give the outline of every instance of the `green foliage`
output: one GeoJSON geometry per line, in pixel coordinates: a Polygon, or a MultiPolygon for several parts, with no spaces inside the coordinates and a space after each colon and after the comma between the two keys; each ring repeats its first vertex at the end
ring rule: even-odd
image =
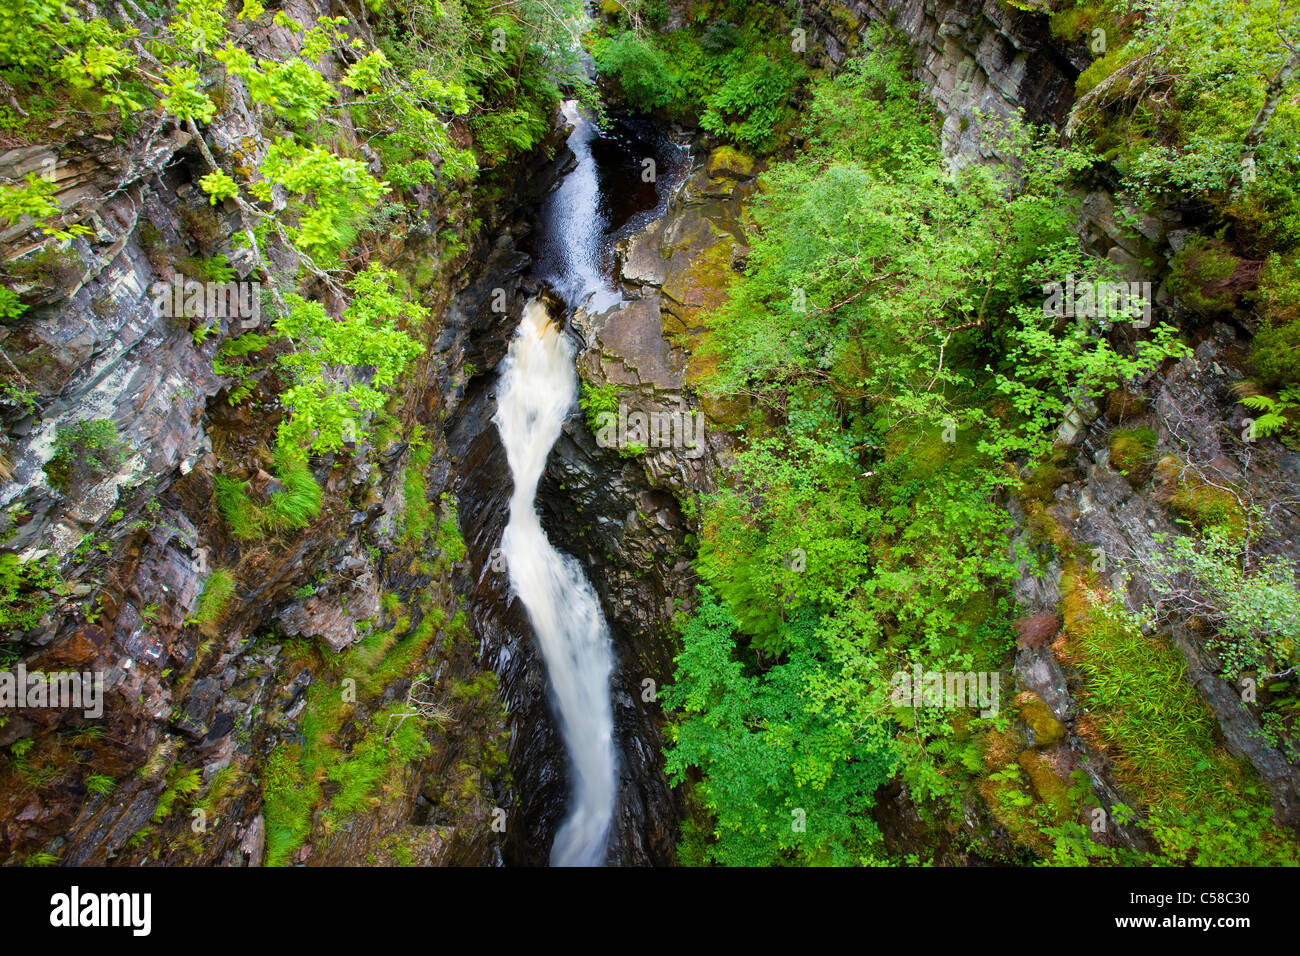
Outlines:
{"type": "Polygon", "coordinates": [[[43,466],[45,473],[52,487],[66,492],[82,482],[103,476],[116,469],[124,462],[130,446],[119,438],[116,425],[109,419],[94,419],[56,428],[53,457],[43,466]]]}
{"type": "Polygon", "coordinates": [[[593,50],[601,74],[616,77],[623,93],[633,107],[648,112],[665,107],[676,100],[678,95],[667,58],[652,42],[631,32],[626,32],[598,40],[593,50]]]}
{"type": "Polygon", "coordinates": [[[306,527],[321,510],[323,491],[306,461],[289,453],[282,448],[277,447],[274,474],[283,487],[271,493],[267,515],[269,527],[277,532],[299,530],[306,527]]]}
{"type": "MultiPolygon", "coordinates": [[[[1271,821],[1266,794],[1250,780],[1248,771],[1215,743],[1213,720],[1195,689],[1187,682],[1182,655],[1162,641],[1144,636],[1138,624],[1119,604],[1092,593],[1080,575],[1066,581],[1066,627],[1069,658],[1084,676],[1085,684],[1077,694],[1122,781],[1149,809],[1148,825],[1163,853],[1172,861],[1214,866],[1297,862],[1296,847],[1271,821]],[[1243,840],[1239,825],[1254,836],[1243,840]]],[[[1175,560],[1194,555],[1194,548],[1175,560]]]]}
{"type": "Polygon", "coordinates": [[[115,29],[106,18],[81,19],[73,4],[63,0],[3,0],[0,9],[7,28],[0,40],[0,66],[21,81],[36,85],[46,76],[76,92],[93,93],[98,109],[118,111],[123,117],[146,106],[141,89],[131,76],[136,60],[129,41],[139,31],[115,29]]]}
{"type": "Polygon", "coordinates": [[[233,179],[221,170],[215,170],[200,178],[199,185],[209,196],[210,203],[214,205],[226,199],[232,198],[238,195],[238,185],[233,179]]]}
{"type": "Polygon", "coordinates": [[[288,864],[293,853],[304,843],[311,829],[311,814],[319,789],[304,779],[301,764],[302,747],[297,744],[281,744],[273,750],[263,769],[263,810],[266,823],[266,850],[264,864],[268,866],[282,866],[288,864]]]}
{"type": "Polygon", "coordinates": [[[1235,684],[1243,672],[1278,673],[1300,663],[1300,593],[1297,589],[1295,570],[1287,560],[1278,556],[1252,557],[1239,541],[1224,531],[1213,528],[1201,538],[1175,537],[1166,551],[1156,556],[1147,572],[1155,590],[1165,602],[1185,603],[1218,632],[1211,642],[1223,664],[1224,676],[1235,684]]]}
{"type": "Polygon", "coordinates": [[[189,623],[193,623],[205,628],[213,626],[223,618],[234,596],[236,579],[228,569],[215,569],[205,581],[194,610],[189,619],[189,623]]]}
{"type": "Polygon", "coordinates": [[[1259,284],[1252,297],[1263,322],[1257,331],[1252,346],[1251,362],[1263,385],[1269,389],[1300,385],[1300,263],[1294,255],[1283,256],[1275,253],[1268,258],[1260,273],[1259,284]]]}
{"type": "Polygon", "coordinates": [[[1287,430],[1293,432],[1300,431],[1300,386],[1294,386],[1282,390],[1277,397],[1259,394],[1246,396],[1241,399],[1242,404],[1253,411],[1260,413],[1253,421],[1257,433],[1264,436],[1276,434],[1287,430]]]}
{"type": "Polygon", "coordinates": [[[615,80],[624,97],[635,108],[646,112],[662,110],[675,118],[699,117],[700,126],[748,149],[766,150],[776,145],[792,121],[791,102],[807,74],[802,57],[791,52],[784,13],[758,5],[737,3],[723,6],[727,20],[714,20],[662,34],[642,34],[626,24],[609,27],[591,43],[591,52],[601,75],[615,80]]]}
{"type": "Polygon", "coordinates": [[[276,447],[272,474],[282,487],[272,491],[265,506],[257,504],[249,496],[247,483],[219,475],[214,477],[214,486],[218,507],[231,533],[240,540],[254,540],[269,532],[301,531],[320,512],[323,499],[323,490],[312,473],[307,461],[282,447],[276,447]]]}
{"type": "Polygon", "coordinates": [[[63,583],[53,555],[25,560],[11,552],[0,553],[0,632],[25,631],[37,625],[54,604],[54,596],[63,592],[63,583]]]}
{"type": "MultiPolygon", "coordinates": [[[[872,857],[871,835],[857,815],[871,797],[854,789],[896,771],[922,806],[961,806],[987,773],[972,747],[970,715],[890,706],[891,674],[919,663],[927,670],[999,670],[1009,651],[1013,608],[1007,585],[1022,574],[1007,546],[1009,520],[1000,496],[1020,491],[1020,470],[1043,463],[1063,475],[1067,464],[1052,457],[1057,430],[1072,404],[1099,396],[1184,350],[1165,327],[1140,337],[1133,351],[1115,348],[1098,326],[1043,315],[1043,283],[1106,272],[1078,248],[1071,180],[1091,159],[1017,123],[983,119],[980,132],[991,152],[1006,159],[950,173],[940,157],[932,119],[907,74],[908,60],[888,44],[812,89],[806,152],[765,172],[752,206],[748,266],[720,307],[707,316],[699,387],[716,402],[744,396],[755,405],[726,485],[700,502],[700,542],[695,567],[709,594],[685,626],[672,703],[680,707],[670,765],[678,780],[698,769],[703,815],[685,853],[689,861],[859,861],[872,857]],[[823,795],[842,811],[834,821],[808,810],[808,837],[790,834],[790,806],[765,801],[770,780],[776,792],[812,806],[823,795]],[[827,748],[800,764],[765,728],[795,727],[790,739],[827,748]],[[804,793],[781,773],[815,764],[822,793],[804,793]],[[846,742],[873,749],[839,764],[846,742]],[[829,827],[812,847],[814,819],[829,827]]],[[[1032,804],[1030,830],[1063,825],[1061,788],[1039,772],[1032,804]]],[[[1005,780],[990,790],[1000,801],[1017,788],[1005,780]]]]}
{"type": "Polygon", "coordinates": [[[357,703],[350,703],[339,680],[319,679],[310,685],[301,724],[302,743],[282,743],[273,750],[262,773],[262,785],[267,834],[266,866],[286,865],[310,835],[317,807],[326,828],[343,824],[351,814],[374,803],[383,792],[403,780],[406,765],[429,753],[425,721],[417,716],[397,719],[405,709],[404,702],[380,708],[366,719],[360,739],[345,753],[338,740],[349,718],[359,715],[358,705],[376,700],[400,679],[411,676],[443,621],[442,613],[432,609],[408,635],[409,620],[401,617],[389,631],[373,631],[344,655],[335,671],[356,681],[357,703]]]}
{"type": "Polygon", "coordinates": [[[767,865],[793,863],[831,865],[871,863],[879,835],[869,814],[872,793],[889,775],[892,763],[889,747],[874,733],[855,733],[807,696],[808,684],[821,673],[814,620],[799,621],[785,628],[786,661],[760,674],[737,657],[733,641],[737,622],[708,591],[702,592],[700,606],[684,625],[675,683],[664,691],[665,706],[682,711],[671,731],[666,769],[674,783],[681,783],[693,767],[703,775],[695,791],[715,822],[711,840],[698,834],[686,852],[723,865],[767,865]]]}
{"type": "Polygon", "coordinates": [[[75,225],[65,229],[60,229],[50,224],[62,214],[55,195],[57,186],[54,182],[31,172],[22,184],[0,184],[0,219],[11,225],[16,225],[26,218],[31,222],[33,228],[39,228],[42,233],[59,241],[63,241],[75,235],[85,234],[89,228],[83,225],[75,225]]]}
{"type": "Polygon", "coordinates": [[[1079,118],[1091,131],[1097,145],[1126,175],[1129,186],[1144,199],[1162,201],[1179,194],[1204,202],[1233,224],[1242,239],[1263,249],[1287,247],[1300,239],[1300,195],[1295,188],[1300,167],[1296,146],[1300,141],[1300,110],[1294,100],[1300,73],[1294,73],[1280,89],[1276,110],[1253,143],[1246,137],[1266,102],[1270,82],[1282,79],[1300,30],[1300,13],[1280,0],[1228,4],[1212,0],[1154,0],[1131,7],[1132,38],[1110,35],[1107,53],[1083,73],[1076,88],[1079,118]]]}
{"type": "Polygon", "coordinates": [[[340,248],[346,222],[369,209],[388,191],[388,185],[372,178],[362,162],[336,155],[320,146],[303,146],[286,137],[274,142],[266,153],[261,169],[267,183],[276,183],[312,201],[301,218],[295,239],[305,250],[330,254],[340,248]]]}
{"type": "Polygon", "coordinates": [[[613,383],[607,382],[597,385],[583,380],[580,385],[579,405],[584,413],[589,429],[595,434],[599,429],[599,417],[603,414],[617,414],[620,400],[620,388],[613,383]]]}
{"type": "Polygon", "coordinates": [[[409,362],[424,351],[420,344],[397,324],[401,319],[418,328],[427,318],[427,309],[405,300],[393,290],[394,274],[373,262],[349,284],[355,296],[338,320],[330,318],[322,304],[293,295],[285,297],[290,311],[276,320],[276,332],[291,343],[295,349],[280,360],[295,382],[280,397],[291,416],[279,426],[279,444],[312,452],[340,450],[345,441],[361,438],[363,417],[381,410],[386,400],[383,389],[394,385],[409,362]],[[372,369],[368,383],[348,379],[360,366],[372,369]]]}
{"type": "Polygon", "coordinates": [[[113,778],[109,776],[101,774],[90,774],[85,781],[85,787],[88,793],[105,796],[112,792],[115,782],[113,778]]]}
{"type": "Polygon", "coordinates": [[[1245,539],[1248,529],[1248,515],[1238,495],[1230,488],[1210,483],[1196,475],[1190,474],[1184,476],[1177,484],[1169,499],[1169,508],[1174,515],[1199,530],[1220,532],[1238,541],[1245,539]]]}
{"type": "Polygon", "coordinates": [[[729,77],[709,100],[707,109],[700,119],[700,126],[748,148],[760,148],[769,142],[777,125],[785,115],[792,88],[800,74],[792,75],[788,68],[764,58],[729,77]]]}
{"type": "Polygon", "coordinates": [[[441,516],[435,538],[435,545],[439,551],[442,559],[449,565],[461,562],[465,559],[467,549],[459,529],[459,521],[455,498],[449,493],[444,492],[440,497],[441,507],[441,516]]]}
{"type": "Polygon", "coordinates": [[[247,484],[224,475],[218,475],[213,478],[215,495],[219,510],[229,530],[237,539],[248,540],[258,537],[262,531],[263,517],[261,511],[248,495],[247,484]]]}
{"type": "Polygon", "coordinates": [[[202,786],[201,771],[198,767],[185,771],[178,764],[169,774],[168,783],[160,797],[152,817],[153,822],[157,823],[169,816],[177,799],[182,796],[194,793],[202,786]]]}
{"type": "Polygon", "coordinates": [[[423,543],[433,521],[432,510],[427,499],[427,489],[424,471],[431,459],[432,448],[424,436],[423,426],[416,424],[410,438],[410,452],[409,461],[403,475],[403,484],[405,515],[404,539],[411,545],[417,547],[423,543]]]}
{"type": "Polygon", "coordinates": [[[327,778],[338,786],[331,800],[329,816],[346,816],[371,804],[375,798],[375,791],[408,763],[426,755],[431,748],[423,733],[424,721],[418,718],[408,718],[392,725],[397,729],[386,738],[384,727],[387,722],[387,713],[401,713],[401,705],[389,709],[377,724],[353,749],[348,759],[329,768],[327,778]]]}

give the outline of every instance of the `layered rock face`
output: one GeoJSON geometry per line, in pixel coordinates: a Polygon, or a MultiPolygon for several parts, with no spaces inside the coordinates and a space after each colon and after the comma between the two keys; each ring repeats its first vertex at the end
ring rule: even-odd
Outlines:
{"type": "MultiPolygon", "coordinates": [[[[206,170],[187,131],[146,128],[116,144],[94,136],[0,153],[0,176],[49,175],[59,184],[59,202],[92,229],[25,291],[29,312],[0,330],[4,356],[35,396],[36,413],[6,404],[0,504],[17,512],[8,547],[26,558],[59,557],[73,585],[68,606],[0,647],[32,669],[103,671],[107,712],[100,731],[74,713],[21,710],[0,725],[0,747],[33,738],[26,760],[0,787],[0,860],[16,863],[41,851],[73,864],[259,864],[267,856],[262,784],[272,748],[300,741],[311,688],[331,676],[300,644],[320,643],[332,656],[355,646],[363,620],[411,636],[426,619],[439,622],[421,660],[429,689],[450,711],[429,755],[403,770],[381,802],[329,832],[318,825],[293,862],[543,863],[567,798],[563,748],[548,706],[545,671],[495,553],[507,515],[511,477],[492,421],[494,376],[524,301],[539,290],[528,278],[527,211],[566,168],[567,154],[502,173],[504,202],[477,210],[489,228],[471,240],[458,198],[425,195],[420,226],[376,253],[410,277],[437,318],[426,331],[427,352],[402,395],[401,422],[426,426],[428,464],[403,442],[316,460],[313,469],[327,496],[326,519],[257,548],[236,542],[214,509],[213,477],[230,468],[264,491],[274,407],[259,412],[227,403],[235,380],[212,372],[222,342],[258,327],[227,318],[207,336],[154,308],[150,287],[188,258],[225,255],[241,277],[252,268],[232,239],[240,228],[235,210],[211,205],[194,183],[206,170]],[[61,426],[110,419],[129,450],[111,473],[60,492],[45,476],[61,426]],[[454,494],[467,550],[463,564],[427,562],[439,554],[403,542],[412,468],[429,503],[454,494]],[[216,629],[187,624],[214,569],[232,569],[237,582],[232,610],[216,629]],[[158,815],[161,800],[188,770],[198,771],[208,824],[198,833],[185,813],[158,815]],[[508,777],[484,743],[507,739],[508,777]],[[501,691],[466,692],[490,670],[501,691]],[[446,255],[448,236],[472,244],[465,256],[446,255]],[[459,610],[468,614],[468,636],[449,626],[459,610]],[[93,787],[89,768],[112,784],[93,787]]],[[[723,301],[728,276],[746,262],[741,212],[759,169],[728,153],[692,162],[671,184],[667,211],[621,242],[616,262],[624,303],[571,318],[579,371],[590,386],[614,386],[625,409],[680,426],[665,447],[634,435],[610,447],[576,410],[554,451],[538,495],[543,523],[556,546],[580,558],[604,605],[616,648],[615,727],[623,760],[612,863],[671,863],[682,806],[663,775],[663,718],[655,692],[672,678],[672,620],[692,599],[689,503],[708,491],[731,455],[726,430],[745,410],[693,395],[703,314],[723,301]],[[696,414],[703,415],[703,445],[691,442],[696,414]]],[[[1077,543],[1115,558],[1150,555],[1172,524],[1166,498],[1182,474],[1121,475],[1110,455],[1115,430],[1151,427],[1157,460],[1169,454],[1212,481],[1251,475],[1258,503],[1282,522],[1268,546],[1294,559],[1300,534],[1283,502],[1300,473],[1300,458],[1273,443],[1245,448],[1222,437],[1244,427],[1229,388],[1244,375],[1245,339],[1223,322],[1199,329],[1195,356],[1141,382],[1133,398],[1075,410],[1061,436],[1073,451],[1044,509],[1077,543]]],[[[818,0],[804,7],[810,49],[823,65],[841,65],[871,21],[893,23],[917,48],[917,68],[943,118],[943,151],[954,164],[978,161],[977,113],[1023,108],[1030,120],[1062,125],[1086,50],[1056,45],[1039,18],[994,0],[818,0]]],[[[1016,654],[1017,690],[1033,693],[1064,730],[1039,749],[1088,773],[1099,796],[1127,798],[1079,728],[1078,677],[1054,651],[1064,570],[1015,501],[1007,504],[1022,519],[1021,542],[1043,559],[1019,581],[1015,594],[1039,630],[1016,654]]],[[[1293,823],[1300,803],[1300,778],[1218,670],[1206,635],[1179,623],[1166,628],[1232,751],[1250,761],[1293,823]]],[[[1106,182],[1086,194],[1081,229],[1093,250],[1154,288],[1156,319],[1196,326],[1163,284],[1168,254],[1186,236],[1173,210],[1128,229],[1106,182]]],[[[900,852],[982,841],[1000,857],[1007,841],[975,805],[957,825],[969,839],[932,831],[898,787],[882,793],[877,814],[889,846],[900,852]]],[[[210,137],[231,154],[262,155],[268,136],[236,102],[210,137]]],[[[407,698],[413,681],[403,677],[380,689],[366,711],[407,698]]],[[[1132,607],[1151,597],[1140,575],[1126,585],[1132,607]]],[[[326,13],[326,3],[290,4],[301,21],[326,13]]],[[[363,737],[359,721],[338,731],[348,753],[363,737]]],[[[1119,841],[1144,847],[1140,832],[1119,828],[1119,841]]],[[[30,252],[0,233],[8,258],[30,252]]],[[[952,850],[950,862],[977,861],[967,850],[952,850]]],[[[270,29],[262,44],[288,42],[270,29]]]]}
{"type": "MultiPolygon", "coordinates": [[[[465,394],[466,343],[482,332],[481,316],[444,311],[451,294],[469,282],[497,229],[534,198],[550,140],[533,163],[492,173],[502,199],[465,207],[462,198],[419,187],[416,223],[403,237],[383,236],[372,255],[404,276],[435,318],[424,330],[425,353],[405,382],[393,432],[425,425],[424,451],[387,437],[380,449],[357,444],[311,463],[326,500],[321,517],[305,530],[279,533],[253,543],[237,540],[216,509],[214,478],[234,475],[262,505],[282,486],[268,471],[278,409],[272,362],[248,376],[215,374],[214,359],[224,343],[245,332],[270,332],[269,308],[226,312],[201,329],[156,286],[222,255],[239,283],[252,275],[238,212],[231,203],[212,205],[196,182],[208,170],[192,133],[155,123],[117,137],[90,135],[0,153],[0,174],[17,179],[32,171],[54,181],[66,223],[79,220],[89,231],[40,261],[21,292],[28,309],[0,330],[9,376],[33,395],[34,408],[6,404],[0,500],[14,519],[6,546],[26,560],[57,559],[71,591],[53,613],[0,646],[6,664],[22,660],[29,670],[102,672],[105,716],[93,722],[70,710],[20,709],[0,721],[0,745],[31,739],[22,760],[7,764],[0,802],[0,860],[17,863],[39,852],[71,864],[199,863],[258,864],[266,857],[267,831],[261,807],[271,751],[301,744],[312,688],[339,681],[330,664],[372,629],[419,642],[424,688],[443,717],[428,756],[400,769],[377,802],[324,833],[320,821],[287,863],[399,862],[488,864],[500,861],[500,832],[492,826],[500,768],[492,750],[506,729],[495,689],[486,685],[476,643],[454,619],[463,606],[464,572],[441,547],[406,534],[417,492],[438,522],[450,519],[455,473],[440,423],[465,394]],[[60,432],[87,421],[108,421],[124,449],[119,462],[56,487],[47,474],[60,432]],[[194,623],[205,583],[220,570],[233,580],[229,611],[213,625],[194,623]],[[185,813],[164,812],[178,795],[205,811],[201,827],[185,813]],[[227,401],[241,383],[254,391],[250,402],[227,401]],[[466,228],[475,215],[490,225],[476,238],[466,228]]],[[[235,83],[204,137],[220,159],[256,165],[275,136],[235,83]]],[[[398,674],[371,692],[329,742],[346,756],[360,743],[373,712],[408,698],[413,678],[398,674]]],[[[268,54],[297,42],[288,31],[269,23],[254,29],[250,49],[268,54]]],[[[284,7],[297,22],[314,22],[330,5],[303,0],[284,7]]],[[[11,264],[32,258],[11,228],[0,240],[11,264]]],[[[349,149],[367,155],[343,112],[339,135],[349,149]]]]}
{"type": "Polygon", "coordinates": [[[871,22],[888,24],[904,33],[916,51],[916,75],[943,116],[942,141],[945,155],[956,164],[978,160],[987,148],[978,141],[979,113],[999,116],[1020,108],[1031,122],[1062,125],[1072,103],[1074,79],[1091,58],[1085,45],[1062,49],[1047,36],[1042,17],[995,0],[850,0],[844,2],[817,1],[805,6],[805,21],[812,26],[805,41],[815,63],[823,57],[837,67],[859,46],[862,28],[871,22]]]}

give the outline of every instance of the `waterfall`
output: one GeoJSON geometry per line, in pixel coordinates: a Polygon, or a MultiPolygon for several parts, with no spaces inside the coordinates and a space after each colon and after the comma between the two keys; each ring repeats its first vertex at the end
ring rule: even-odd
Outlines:
{"type": "Polygon", "coordinates": [[[570,759],[571,799],[568,817],[558,831],[551,852],[551,865],[600,865],[604,862],[616,790],[616,767],[610,689],[612,658],[609,633],[596,595],[577,560],[556,550],[546,538],[533,502],[551,449],[577,397],[577,377],[569,344],[555,327],[544,303],[534,298],[527,305],[502,367],[494,420],[508,459],[514,485],[502,546],[512,590],[522,600],[534,628],[547,669],[559,726],[570,759]]]}

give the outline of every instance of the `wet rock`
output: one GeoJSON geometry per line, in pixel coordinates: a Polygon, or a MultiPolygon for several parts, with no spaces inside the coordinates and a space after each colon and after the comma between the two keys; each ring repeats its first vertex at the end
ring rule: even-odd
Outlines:
{"type": "Polygon", "coordinates": [[[368,565],[341,595],[335,593],[312,596],[301,602],[293,603],[278,615],[286,634],[323,639],[335,653],[342,650],[359,640],[356,626],[359,621],[373,619],[378,614],[380,597],[378,583],[368,565]]]}
{"type": "Polygon", "coordinates": [[[704,167],[710,179],[725,179],[742,180],[750,178],[754,171],[754,159],[729,146],[721,146],[711,152],[704,167]]]}

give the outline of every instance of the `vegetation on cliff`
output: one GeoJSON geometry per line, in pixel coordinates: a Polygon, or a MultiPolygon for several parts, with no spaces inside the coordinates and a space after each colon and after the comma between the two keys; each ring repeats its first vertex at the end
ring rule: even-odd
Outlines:
{"type": "MultiPolygon", "coordinates": [[[[1244,285],[1231,282],[1245,257],[1292,256],[1289,210],[1296,119],[1270,91],[1293,57],[1291,11],[1278,20],[1276,4],[1046,4],[1056,33],[1069,39],[1109,27],[1113,48],[1093,72],[1080,85],[1072,141],[993,117],[978,118],[986,162],[952,171],[939,154],[937,125],[911,78],[911,49],[880,29],[864,39],[869,52],[790,97],[802,74],[788,70],[784,122],[766,111],[761,85],[727,125],[700,125],[771,158],[749,212],[747,265],[709,321],[697,387],[713,401],[741,401],[750,411],[737,431],[736,467],[698,507],[700,605],[679,622],[683,646],[666,700],[676,711],[667,766],[696,798],[681,856],[692,863],[862,863],[889,859],[873,820],[876,785],[896,774],[938,828],[979,800],[1011,837],[1015,859],[1070,863],[1296,863],[1295,836],[1274,824],[1266,790],[1219,743],[1205,705],[1187,684],[1178,650],[1142,635],[1151,623],[1126,613],[1088,566],[1089,556],[1034,503],[1063,481],[1058,430],[1068,413],[1189,352],[1178,330],[1159,322],[1129,327],[1136,315],[1068,322],[1044,313],[1043,285],[1070,274],[1081,284],[1118,278],[1110,263],[1090,256],[1076,236],[1077,185],[1099,161],[1115,161],[1133,198],[1151,204],[1179,196],[1213,203],[1217,220],[1174,261],[1171,288],[1207,315],[1236,307],[1244,285]],[[1080,771],[1067,775],[1044,754],[1064,733],[1034,694],[992,713],[898,706],[894,674],[991,672],[1011,689],[1017,609],[1010,590],[1029,555],[1010,545],[1012,499],[1025,501],[1041,534],[1067,563],[1066,623],[1058,656],[1080,672],[1091,717],[1078,732],[1115,760],[1135,807],[1109,805],[1080,771]],[[1153,838],[1152,854],[1121,850],[1092,825],[1111,814],[1126,824],[1134,811],[1153,838]],[[1219,259],[1196,258],[1208,241],[1219,259]],[[1243,43],[1213,42],[1225,30],[1243,43]]],[[[1171,493],[1169,508],[1194,528],[1162,560],[1168,594],[1184,594],[1190,573],[1224,633],[1232,672],[1294,674],[1298,622],[1294,566],[1242,560],[1247,537],[1269,533],[1229,492],[1188,475],[1171,493]],[[1214,575],[1221,561],[1246,570],[1214,575]]],[[[742,35],[762,15],[766,40],[790,50],[791,27],[775,9],[714,2],[700,25],[656,34],[649,6],[611,14],[593,50],[605,76],[636,106],[677,116],[709,116],[719,80],[740,75],[718,31],[742,35]]],[[[1151,476],[1154,434],[1116,433],[1114,466],[1151,476]]],[[[1279,329],[1292,315],[1267,322],[1256,365],[1281,370],[1279,329]]],[[[998,856],[993,841],[976,837],[973,853],[998,856]]]]}

